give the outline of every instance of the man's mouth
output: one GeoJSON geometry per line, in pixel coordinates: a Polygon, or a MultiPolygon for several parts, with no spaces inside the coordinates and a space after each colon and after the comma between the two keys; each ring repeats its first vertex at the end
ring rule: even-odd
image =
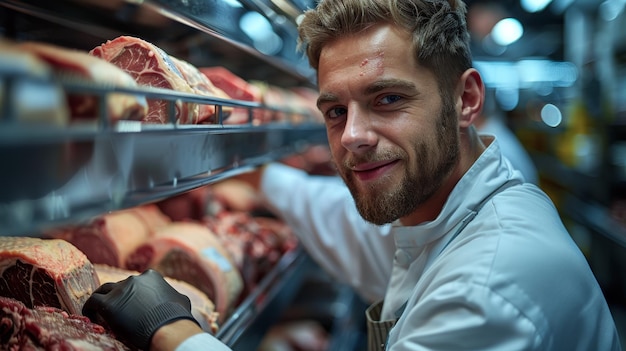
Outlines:
{"type": "Polygon", "coordinates": [[[390,170],[397,164],[398,160],[387,160],[383,161],[368,163],[363,163],[352,167],[352,171],[359,180],[364,182],[371,181],[378,179],[388,172],[390,170]]]}

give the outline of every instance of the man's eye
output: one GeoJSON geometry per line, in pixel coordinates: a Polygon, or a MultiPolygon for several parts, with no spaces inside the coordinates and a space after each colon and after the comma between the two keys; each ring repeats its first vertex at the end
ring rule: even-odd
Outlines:
{"type": "Polygon", "coordinates": [[[385,96],[379,100],[379,104],[381,105],[385,105],[393,103],[398,101],[402,99],[402,97],[398,95],[387,95],[385,96]]]}
{"type": "Polygon", "coordinates": [[[342,107],[335,107],[330,109],[326,112],[326,116],[329,118],[336,118],[346,113],[347,111],[347,109],[342,107]]]}

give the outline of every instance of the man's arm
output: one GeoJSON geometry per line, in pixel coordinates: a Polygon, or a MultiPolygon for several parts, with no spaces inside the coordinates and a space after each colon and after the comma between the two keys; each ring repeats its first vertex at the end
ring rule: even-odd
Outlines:
{"type": "Polygon", "coordinates": [[[187,320],[179,320],[163,326],[156,331],[153,336],[151,342],[150,351],[173,351],[184,342],[184,341],[197,334],[203,333],[203,330],[194,322],[187,320]]]}

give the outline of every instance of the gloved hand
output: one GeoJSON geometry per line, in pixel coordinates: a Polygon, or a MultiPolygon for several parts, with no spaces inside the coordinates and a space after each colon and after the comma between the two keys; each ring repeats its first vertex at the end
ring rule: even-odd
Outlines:
{"type": "Polygon", "coordinates": [[[106,283],[99,287],[85,303],[82,311],[84,315],[94,322],[108,325],[116,336],[133,347],[143,350],[148,350],[152,336],[159,328],[171,322],[182,319],[188,319],[198,323],[191,314],[191,304],[188,297],[179,293],[170,285],[166,282],[162,275],[150,269],[139,275],[133,276],[116,283],[106,283]]]}

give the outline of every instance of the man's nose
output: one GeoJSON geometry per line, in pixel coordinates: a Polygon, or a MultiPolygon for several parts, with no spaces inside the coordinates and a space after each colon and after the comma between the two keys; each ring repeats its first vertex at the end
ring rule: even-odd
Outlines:
{"type": "Polygon", "coordinates": [[[350,151],[355,152],[364,151],[376,144],[377,140],[373,127],[371,116],[367,110],[355,104],[354,106],[349,106],[345,125],[341,141],[343,146],[350,151]]]}

